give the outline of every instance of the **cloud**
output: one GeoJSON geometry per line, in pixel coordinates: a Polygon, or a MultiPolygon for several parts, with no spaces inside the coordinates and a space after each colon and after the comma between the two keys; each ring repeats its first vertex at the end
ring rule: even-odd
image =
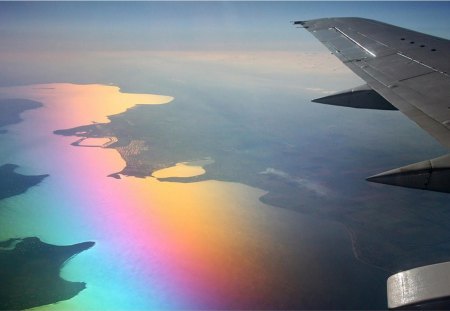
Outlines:
{"type": "Polygon", "coordinates": [[[307,179],[293,176],[283,171],[272,168],[267,168],[258,174],[269,175],[274,176],[281,179],[294,184],[299,188],[307,190],[312,192],[321,197],[328,196],[330,195],[330,190],[323,186],[317,183],[307,179]]]}

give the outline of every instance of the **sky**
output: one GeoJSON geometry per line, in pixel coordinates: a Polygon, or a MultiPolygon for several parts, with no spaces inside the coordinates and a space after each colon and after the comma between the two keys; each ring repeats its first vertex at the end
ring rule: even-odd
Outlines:
{"type": "Polygon", "coordinates": [[[446,20],[450,2],[380,2],[375,2],[175,2],[121,2],[111,3],[93,2],[49,2],[45,3],[23,2],[1,2],[0,27],[2,40],[7,43],[0,46],[0,51],[14,51],[18,49],[49,50],[105,50],[109,49],[128,50],[207,50],[216,49],[224,50],[299,49],[299,42],[312,41],[311,37],[301,35],[288,23],[294,20],[338,16],[356,16],[374,19],[446,37],[450,32],[450,25],[446,20]]]}
{"type": "MultiPolygon", "coordinates": [[[[287,85],[296,76],[318,72],[344,72],[350,77],[350,71],[328,54],[328,50],[308,33],[291,25],[289,21],[335,16],[356,16],[370,18],[443,37],[448,37],[450,33],[450,23],[447,16],[450,6],[449,2],[133,2],[129,3],[121,2],[0,2],[0,67],[0,86],[36,83],[51,83],[57,81],[81,83],[113,83],[134,92],[161,92],[173,91],[170,87],[165,88],[162,82],[170,70],[171,66],[178,66],[182,60],[184,67],[200,68],[208,65],[211,72],[220,69],[241,72],[250,67],[284,74],[283,83],[287,85]],[[158,82],[153,81],[147,70],[160,73],[158,82]]],[[[178,79],[181,77],[166,77],[168,79],[178,79]]],[[[329,87],[327,92],[337,90],[329,87]]]]}

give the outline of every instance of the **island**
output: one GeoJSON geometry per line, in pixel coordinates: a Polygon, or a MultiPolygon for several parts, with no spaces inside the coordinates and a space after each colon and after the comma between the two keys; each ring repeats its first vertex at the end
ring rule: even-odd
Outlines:
{"type": "Polygon", "coordinates": [[[23,120],[21,118],[21,113],[27,110],[39,108],[43,106],[41,103],[32,100],[24,99],[0,99],[0,134],[4,134],[8,131],[2,127],[18,123],[23,120]]]}
{"type": "Polygon", "coordinates": [[[95,242],[85,242],[77,244],[65,246],[58,246],[45,243],[35,236],[22,239],[11,239],[0,242],[0,278],[3,284],[8,284],[8,286],[0,286],[0,310],[21,310],[58,302],[58,301],[70,299],[86,288],[86,284],[82,282],[70,282],[65,280],[60,277],[60,270],[69,259],[78,254],[94,246],[95,242]]]}
{"type": "Polygon", "coordinates": [[[21,239],[11,239],[0,242],[0,278],[3,284],[0,288],[0,310],[20,310],[55,303],[59,301],[70,299],[86,288],[85,282],[72,282],[64,280],[60,276],[60,271],[66,262],[74,256],[94,246],[95,242],[86,242],[65,246],[60,246],[48,244],[43,242],[37,237],[29,237],[21,239]]]}
{"type": "Polygon", "coordinates": [[[0,166],[0,200],[17,195],[19,195],[25,192],[30,188],[38,184],[45,178],[49,176],[48,174],[40,175],[24,175],[14,172],[20,166],[13,164],[5,164],[0,166]]]}

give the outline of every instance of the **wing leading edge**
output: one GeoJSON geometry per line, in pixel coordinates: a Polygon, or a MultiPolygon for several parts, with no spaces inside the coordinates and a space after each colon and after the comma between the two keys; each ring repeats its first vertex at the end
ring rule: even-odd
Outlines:
{"type": "MultiPolygon", "coordinates": [[[[293,24],[306,29],[312,34],[350,69],[368,84],[363,86],[313,101],[328,104],[362,108],[391,110],[398,109],[426,131],[445,147],[450,148],[450,41],[399,27],[372,20],[360,18],[326,18],[306,21],[297,21],[293,24]]],[[[450,176],[450,155],[422,162],[386,172],[368,178],[369,181],[414,188],[445,192],[450,192],[450,181],[445,177],[450,176]]]]}

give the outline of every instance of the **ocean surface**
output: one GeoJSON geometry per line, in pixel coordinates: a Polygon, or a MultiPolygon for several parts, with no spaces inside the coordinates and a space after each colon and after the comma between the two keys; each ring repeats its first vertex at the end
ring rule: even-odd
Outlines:
{"type": "MultiPolygon", "coordinates": [[[[329,221],[315,219],[290,210],[273,207],[260,202],[263,191],[243,184],[210,180],[194,183],[162,182],[153,177],[139,178],[122,176],[118,179],[106,176],[122,169],[125,163],[116,150],[102,147],[77,147],[70,144],[77,138],[55,135],[52,131],[96,122],[107,122],[106,115],[118,113],[137,104],[162,104],[172,101],[171,97],[121,93],[117,87],[100,85],[55,84],[0,88],[0,95],[5,98],[24,98],[43,103],[43,107],[23,113],[23,121],[10,127],[3,136],[0,162],[19,164],[18,174],[50,174],[43,182],[21,195],[4,200],[0,212],[1,240],[16,237],[37,236],[46,243],[61,245],[92,241],[96,243],[93,248],[76,256],[62,269],[62,277],[68,280],[87,282],[87,288],[74,298],[41,308],[48,309],[86,310],[123,309],[133,310],[187,308],[225,309],[236,308],[324,308],[328,306],[357,307],[368,305],[384,306],[383,296],[384,272],[355,260],[348,233],[342,225],[329,221]],[[370,289],[362,285],[372,282],[370,289]],[[324,293],[317,299],[317,291],[324,293]]],[[[198,167],[193,172],[172,172],[174,176],[199,173],[198,167]]],[[[166,177],[171,173],[163,170],[166,177]]]]}

